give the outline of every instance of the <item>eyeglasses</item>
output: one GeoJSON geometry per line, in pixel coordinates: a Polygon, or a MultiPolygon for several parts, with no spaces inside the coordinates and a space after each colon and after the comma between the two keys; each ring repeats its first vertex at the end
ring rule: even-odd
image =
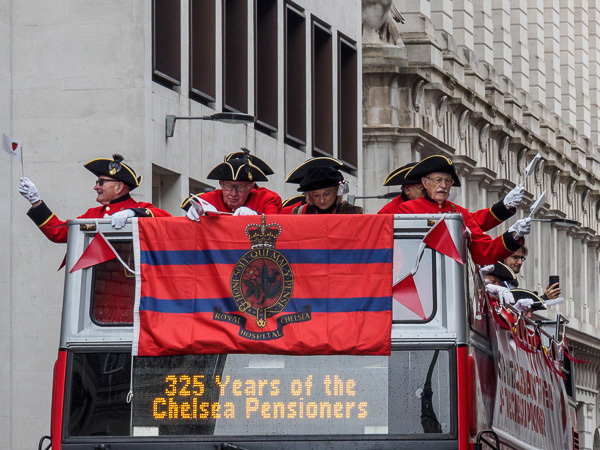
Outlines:
{"type": "Polygon", "coordinates": [[[423,177],[429,180],[438,185],[446,184],[450,186],[452,186],[454,184],[454,180],[450,178],[435,177],[437,178],[423,177]]]}
{"type": "Polygon", "coordinates": [[[107,182],[120,182],[119,180],[109,179],[97,179],[95,183],[97,185],[102,186],[107,182]]]}
{"type": "Polygon", "coordinates": [[[246,191],[251,185],[252,184],[248,184],[243,186],[235,186],[227,183],[223,183],[221,186],[223,191],[228,192],[234,191],[238,193],[242,193],[246,191]]]}
{"type": "Polygon", "coordinates": [[[514,259],[514,260],[523,262],[527,259],[526,258],[525,256],[511,255],[510,258],[514,259]]]}

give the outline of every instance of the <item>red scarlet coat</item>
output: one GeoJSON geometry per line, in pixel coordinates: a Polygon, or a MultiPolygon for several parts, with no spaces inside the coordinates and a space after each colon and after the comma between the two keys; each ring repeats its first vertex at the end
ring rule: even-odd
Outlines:
{"type": "MultiPolygon", "coordinates": [[[[255,211],[260,214],[279,214],[281,209],[282,203],[280,196],[276,193],[265,188],[259,187],[252,189],[244,205],[242,205],[255,211]]],[[[225,212],[233,212],[223,201],[222,189],[217,189],[217,190],[203,194],[199,196],[214,206],[218,211],[225,212]]]]}
{"type": "MultiPolygon", "coordinates": [[[[516,212],[516,208],[507,208],[502,200],[501,200],[488,208],[471,213],[475,221],[480,227],[482,231],[488,231],[513,216],[516,212]]],[[[409,200],[402,194],[393,199],[380,210],[377,214],[395,214],[399,213],[399,206],[409,200]]]]}
{"type": "MultiPolygon", "coordinates": [[[[91,208],[77,218],[103,218],[106,214],[111,215],[116,212],[131,208],[135,213],[135,217],[171,217],[169,213],[161,209],[155,207],[151,203],[141,202],[136,202],[128,193],[106,205],[91,208]]],[[[50,209],[43,201],[39,206],[30,208],[27,214],[38,226],[44,235],[53,242],[60,243],[66,243],[68,235],[68,227],[60,225],[66,225],[67,221],[61,221],[50,209]]]]}
{"type": "Polygon", "coordinates": [[[408,201],[400,205],[398,209],[398,213],[417,214],[439,214],[448,213],[461,214],[465,224],[471,232],[471,239],[470,250],[473,261],[478,264],[483,265],[493,264],[506,258],[515,252],[525,243],[522,237],[518,241],[513,238],[512,233],[506,232],[494,239],[483,232],[471,213],[464,208],[451,202],[447,201],[440,205],[427,196],[417,199],[408,201]]]}

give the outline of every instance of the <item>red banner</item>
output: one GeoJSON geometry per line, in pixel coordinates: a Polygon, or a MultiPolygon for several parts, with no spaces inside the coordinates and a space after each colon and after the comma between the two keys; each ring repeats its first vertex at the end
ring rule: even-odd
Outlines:
{"type": "Polygon", "coordinates": [[[134,353],[141,356],[181,354],[228,353],[328,354],[385,355],[390,354],[392,280],[393,216],[356,215],[290,216],[273,216],[203,217],[199,224],[184,218],[159,218],[135,221],[134,230],[138,284],[136,293],[134,353]]]}

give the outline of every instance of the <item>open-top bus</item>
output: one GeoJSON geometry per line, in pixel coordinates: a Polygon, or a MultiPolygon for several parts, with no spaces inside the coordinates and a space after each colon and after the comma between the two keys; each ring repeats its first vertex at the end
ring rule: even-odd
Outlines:
{"type": "MultiPolygon", "coordinates": [[[[449,231],[465,261],[464,265],[427,247],[422,253],[414,280],[423,307],[418,315],[399,301],[394,301],[390,356],[239,354],[217,354],[132,357],[134,292],[136,280],[117,259],[66,274],[60,343],[54,374],[50,441],[53,449],[202,449],[402,448],[445,449],[485,447],[574,449],[573,420],[564,383],[545,355],[542,339],[527,349],[527,339],[521,334],[522,342],[515,342],[515,326],[508,330],[498,325],[488,299],[476,266],[471,262],[463,236],[463,223],[459,216],[445,217],[449,231]]],[[[97,232],[101,232],[130,267],[136,265],[130,222],[121,230],[112,229],[109,220],[70,220],[66,268],[71,269],[97,232]]],[[[425,235],[442,216],[396,216],[394,220],[394,276],[396,281],[412,270],[425,235]]],[[[527,331],[538,333],[528,321],[527,331]]]]}

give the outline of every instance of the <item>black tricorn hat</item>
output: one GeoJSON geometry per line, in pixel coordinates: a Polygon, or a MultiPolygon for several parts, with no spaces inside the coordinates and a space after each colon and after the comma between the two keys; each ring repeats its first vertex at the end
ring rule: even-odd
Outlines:
{"type": "Polygon", "coordinates": [[[442,155],[433,155],[423,159],[407,172],[405,176],[410,179],[420,179],[432,173],[436,172],[447,173],[451,175],[454,182],[454,186],[459,187],[461,186],[459,177],[458,176],[454,165],[450,159],[442,155]]]}
{"type": "Polygon", "coordinates": [[[271,168],[266,162],[254,155],[251,155],[249,150],[246,148],[242,148],[241,151],[232,153],[226,156],[225,161],[228,161],[232,159],[243,159],[247,157],[252,164],[257,167],[262,171],[264,175],[272,175],[275,173],[271,168]]]}
{"type": "Polygon", "coordinates": [[[266,176],[259,167],[255,166],[248,158],[231,158],[213,168],[207,177],[208,179],[224,181],[242,181],[249,182],[268,181],[266,176]]]}
{"type": "Polygon", "coordinates": [[[532,299],[534,302],[532,306],[531,305],[531,310],[535,311],[536,310],[542,310],[547,309],[547,307],[544,300],[534,292],[525,289],[517,288],[510,290],[516,303],[518,301],[524,299],[532,299]]]}
{"type": "Polygon", "coordinates": [[[298,191],[305,192],[337,186],[344,180],[343,176],[340,171],[332,167],[315,167],[310,169],[307,174],[301,182],[298,191]]]}
{"type": "Polygon", "coordinates": [[[303,163],[294,169],[290,171],[286,178],[285,182],[288,183],[299,184],[305,178],[308,173],[308,171],[317,167],[331,167],[337,169],[341,168],[343,164],[340,160],[330,157],[316,157],[308,160],[303,163]]]}
{"type": "Polygon", "coordinates": [[[403,185],[412,184],[417,184],[421,183],[420,178],[416,179],[410,179],[406,178],[407,172],[414,167],[418,163],[412,162],[405,165],[395,169],[388,175],[383,183],[383,186],[403,185]]]}
{"type": "Polygon", "coordinates": [[[305,195],[303,194],[301,194],[288,199],[287,199],[282,202],[282,207],[287,207],[302,201],[305,199],[305,195]]]}
{"type": "Polygon", "coordinates": [[[497,262],[499,263],[494,264],[494,267],[492,271],[487,274],[492,275],[498,278],[502,281],[506,281],[511,282],[516,280],[516,275],[512,269],[508,266],[503,263],[497,262]]]}
{"type": "Polygon", "coordinates": [[[83,165],[84,167],[97,176],[104,175],[120,181],[124,183],[132,190],[138,187],[142,181],[142,176],[137,177],[135,171],[128,165],[122,162],[125,159],[122,155],[114,154],[112,159],[106,158],[100,158],[92,160],[83,165]]]}

